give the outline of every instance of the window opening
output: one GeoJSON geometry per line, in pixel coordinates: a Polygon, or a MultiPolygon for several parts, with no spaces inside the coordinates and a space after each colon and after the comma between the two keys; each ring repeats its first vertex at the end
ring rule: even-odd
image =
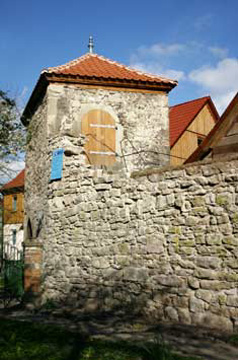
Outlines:
{"type": "Polygon", "coordinates": [[[17,195],[14,195],[13,198],[13,211],[17,211],[17,195]]]}
{"type": "Polygon", "coordinates": [[[197,137],[197,145],[200,146],[203,141],[203,138],[201,137],[197,137]]]}
{"type": "Polygon", "coordinates": [[[28,239],[32,239],[32,228],[31,224],[30,219],[28,219],[27,228],[27,237],[28,239]]]}
{"type": "Polygon", "coordinates": [[[12,232],[12,243],[15,247],[16,243],[16,236],[17,232],[16,229],[13,229],[12,232]]]}

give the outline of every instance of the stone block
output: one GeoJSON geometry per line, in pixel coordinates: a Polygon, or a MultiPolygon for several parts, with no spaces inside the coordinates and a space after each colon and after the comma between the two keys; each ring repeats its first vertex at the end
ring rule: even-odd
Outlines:
{"type": "Polygon", "coordinates": [[[104,191],[109,190],[111,189],[111,185],[107,183],[98,183],[100,184],[96,184],[95,187],[96,191],[104,191]]]}
{"type": "Polygon", "coordinates": [[[91,264],[93,265],[91,266],[97,269],[106,269],[110,267],[110,264],[108,260],[102,257],[98,257],[98,258],[93,259],[91,264]]]}
{"type": "Polygon", "coordinates": [[[200,289],[198,290],[197,290],[195,294],[197,298],[202,300],[208,303],[210,303],[212,299],[213,295],[211,291],[207,290],[200,289]]]}
{"type": "Polygon", "coordinates": [[[178,308],[177,310],[179,318],[179,321],[183,324],[189,324],[187,325],[191,324],[191,316],[189,310],[184,308],[178,308]]]}
{"type": "Polygon", "coordinates": [[[217,257],[199,256],[197,259],[197,266],[200,267],[208,269],[219,269],[221,265],[221,259],[220,259],[217,257]]]}
{"type": "Polygon", "coordinates": [[[197,225],[199,221],[198,217],[192,216],[188,216],[186,219],[186,223],[185,221],[186,226],[195,226],[197,225]]]}
{"type": "Polygon", "coordinates": [[[164,248],[163,243],[160,238],[154,237],[147,237],[146,244],[147,253],[158,254],[160,254],[164,252],[164,248]]]}
{"type": "Polygon", "coordinates": [[[218,275],[216,271],[208,269],[197,268],[194,273],[194,276],[200,279],[207,279],[214,280],[218,279],[218,275]]]}
{"type": "Polygon", "coordinates": [[[170,287],[182,287],[184,285],[184,281],[180,278],[176,276],[172,275],[161,275],[156,277],[156,280],[159,284],[170,287]]]}
{"type": "Polygon", "coordinates": [[[178,322],[179,318],[177,310],[174,307],[168,306],[165,309],[165,318],[166,318],[173,322],[178,322]]]}
{"type": "Polygon", "coordinates": [[[227,299],[226,303],[229,307],[230,306],[238,308],[238,296],[228,296],[227,299]]]}
{"type": "Polygon", "coordinates": [[[123,278],[128,281],[144,282],[147,281],[148,277],[148,270],[145,268],[140,268],[128,267],[123,270],[123,278]]]}
{"type": "Polygon", "coordinates": [[[189,308],[191,312],[196,313],[203,312],[204,310],[204,302],[202,300],[198,299],[195,297],[191,297],[189,303],[189,308]]]}
{"type": "Polygon", "coordinates": [[[188,284],[191,289],[198,289],[200,287],[200,283],[199,282],[196,278],[191,277],[189,278],[188,279],[188,284]]]}
{"type": "Polygon", "coordinates": [[[210,328],[211,329],[215,329],[219,331],[220,332],[231,333],[233,330],[233,325],[232,321],[228,318],[217,315],[210,313],[208,313],[201,317],[201,321],[199,325],[210,328]]]}

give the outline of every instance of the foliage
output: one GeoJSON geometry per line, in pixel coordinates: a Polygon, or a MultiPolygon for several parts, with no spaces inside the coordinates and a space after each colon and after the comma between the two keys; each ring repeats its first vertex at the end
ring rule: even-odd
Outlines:
{"type": "Polygon", "coordinates": [[[16,101],[10,98],[7,93],[0,90],[0,179],[9,176],[10,168],[9,163],[13,161],[18,159],[19,154],[24,150],[25,138],[25,133],[23,125],[21,124],[20,117],[16,104],[16,101]]]}
{"type": "Polygon", "coordinates": [[[110,342],[95,339],[91,340],[80,335],[57,327],[35,323],[4,320],[0,319],[0,360],[143,360],[158,360],[162,359],[167,360],[195,360],[195,358],[189,358],[172,355],[168,347],[160,340],[143,348],[123,342],[110,342]],[[167,357],[157,357],[162,355],[167,357]],[[152,350],[153,345],[156,349],[152,350]]]}
{"type": "Polygon", "coordinates": [[[145,359],[148,360],[174,360],[174,357],[169,347],[164,341],[161,335],[157,335],[152,343],[150,343],[144,346],[145,354],[145,359]]]}
{"type": "Polygon", "coordinates": [[[229,343],[238,347],[238,333],[231,335],[228,341],[229,343]]]}

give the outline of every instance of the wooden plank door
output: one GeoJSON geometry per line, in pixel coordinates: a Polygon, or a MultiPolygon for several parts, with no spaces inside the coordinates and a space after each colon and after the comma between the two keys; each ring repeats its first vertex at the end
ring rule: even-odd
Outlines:
{"type": "Polygon", "coordinates": [[[87,140],[85,146],[85,150],[87,158],[88,163],[95,165],[100,165],[111,166],[115,161],[116,139],[116,135],[115,122],[111,115],[105,111],[99,110],[92,110],[85,114],[82,120],[82,134],[86,136],[87,140]]]}

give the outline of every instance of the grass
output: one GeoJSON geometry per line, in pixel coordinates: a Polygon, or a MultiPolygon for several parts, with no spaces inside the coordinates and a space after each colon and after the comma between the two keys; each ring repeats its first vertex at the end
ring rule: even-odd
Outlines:
{"type": "Polygon", "coordinates": [[[122,342],[118,343],[96,340],[92,340],[84,338],[78,334],[57,327],[35,323],[20,322],[5,320],[0,320],[0,360],[186,360],[197,360],[194,358],[183,357],[172,354],[168,346],[160,338],[147,346],[141,347],[122,342]]]}

